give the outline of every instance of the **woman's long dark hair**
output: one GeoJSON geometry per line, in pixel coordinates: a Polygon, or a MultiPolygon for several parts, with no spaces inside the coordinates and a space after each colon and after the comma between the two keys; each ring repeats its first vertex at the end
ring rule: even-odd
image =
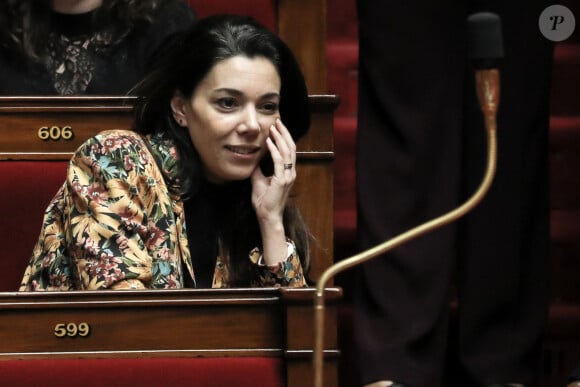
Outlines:
{"type": "MultiPolygon", "coordinates": [[[[47,40],[51,31],[50,16],[52,12],[49,0],[3,0],[0,9],[0,44],[14,53],[23,61],[36,60],[42,56],[47,45],[47,40]]],[[[121,40],[132,31],[136,31],[152,22],[158,9],[169,1],[159,0],[103,0],[103,4],[94,14],[94,18],[101,18],[110,29],[115,38],[114,42],[121,40]]]]}
{"type": "MultiPolygon", "coordinates": [[[[135,107],[134,131],[145,134],[162,134],[175,142],[180,157],[177,188],[182,198],[193,199],[203,183],[201,161],[187,130],[175,123],[170,105],[171,98],[178,92],[186,98],[191,98],[198,85],[218,62],[237,56],[266,58],[274,64],[281,79],[280,102],[279,108],[281,117],[296,142],[310,127],[310,114],[306,84],[298,63],[288,46],[277,36],[247,16],[219,15],[200,20],[176,42],[157,68],[138,85],[131,93],[139,97],[135,107]]],[[[247,286],[252,278],[248,257],[249,248],[262,245],[258,223],[251,202],[251,183],[249,179],[235,183],[237,201],[228,206],[228,213],[220,216],[224,221],[218,221],[219,236],[232,268],[229,281],[232,286],[247,286]]],[[[305,271],[310,267],[309,242],[310,236],[297,208],[289,203],[284,214],[284,225],[288,237],[295,241],[305,271]]],[[[272,159],[268,156],[261,161],[262,171],[267,175],[273,173],[272,159]]]]}

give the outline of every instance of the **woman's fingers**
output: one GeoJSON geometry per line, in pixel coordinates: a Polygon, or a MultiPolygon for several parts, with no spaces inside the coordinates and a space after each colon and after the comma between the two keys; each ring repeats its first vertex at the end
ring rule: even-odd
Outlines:
{"type": "Polygon", "coordinates": [[[292,157],[291,162],[295,164],[296,158],[296,146],[292,137],[289,131],[282,122],[279,118],[277,118],[275,124],[275,126],[280,134],[281,134],[285,141],[286,146],[287,146],[291,156],[292,157]]]}
{"type": "Polygon", "coordinates": [[[269,148],[274,162],[275,170],[278,176],[289,175],[292,179],[295,177],[296,147],[294,142],[289,132],[279,119],[277,119],[275,124],[270,127],[270,135],[274,142],[273,147],[269,144],[269,148]]]}

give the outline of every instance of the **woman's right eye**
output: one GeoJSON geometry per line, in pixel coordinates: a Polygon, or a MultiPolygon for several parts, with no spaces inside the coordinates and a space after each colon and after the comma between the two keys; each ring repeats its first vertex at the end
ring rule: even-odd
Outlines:
{"type": "Polygon", "coordinates": [[[219,107],[226,110],[230,110],[236,107],[237,105],[236,100],[233,98],[228,97],[226,98],[221,98],[217,100],[217,103],[219,107]]]}

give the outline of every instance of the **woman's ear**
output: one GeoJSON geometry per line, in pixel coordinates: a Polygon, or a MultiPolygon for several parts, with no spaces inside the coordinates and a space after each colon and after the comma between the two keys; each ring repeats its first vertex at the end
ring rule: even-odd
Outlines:
{"type": "Polygon", "coordinates": [[[187,127],[187,117],[185,113],[186,99],[179,95],[174,95],[172,98],[170,103],[174,119],[180,126],[187,127]]]}

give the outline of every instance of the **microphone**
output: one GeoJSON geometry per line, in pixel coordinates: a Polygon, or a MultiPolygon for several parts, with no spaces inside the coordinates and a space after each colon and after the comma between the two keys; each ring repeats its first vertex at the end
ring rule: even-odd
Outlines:
{"type": "Polygon", "coordinates": [[[496,68],[503,57],[504,54],[501,25],[501,21],[498,15],[490,12],[481,12],[470,15],[467,19],[468,51],[468,55],[472,62],[474,69],[483,69],[496,68]]]}
{"type": "Polygon", "coordinates": [[[499,105],[500,83],[498,66],[504,54],[502,39],[501,21],[498,15],[488,12],[482,12],[470,15],[467,19],[467,28],[469,41],[468,48],[468,53],[475,71],[476,92],[484,118],[486,125],[486,129],[490,125],[495,125],[495,119],[499,105]]]}
{"type": "Polygon", "coordinates": [[[475,71],[475,78],[477,94],[484,118],[487,137],[487,162],[485,174],[476,192],[460,206],[453,210],[432,220],[420,225],[376,246],[332,265],[324,271],[318,281],[314,299],[314,348],[313,355],[314,387],[323,387],[323,346],[324,314],[324,292],[326,283],[337,274],[352,267],[363,263],[426,233],[446,225],[460,218],[477,206],[489,190],[495,174],[497,157],[496,124],[497,111],[499,104],[499,71],[496,67],[503,55],[503,47],[501,33],[501,25],[499,15],[487,12],[483,12],[470,15],[467,19],[467,27],[469,39],[468,53],[475,71]]]}

